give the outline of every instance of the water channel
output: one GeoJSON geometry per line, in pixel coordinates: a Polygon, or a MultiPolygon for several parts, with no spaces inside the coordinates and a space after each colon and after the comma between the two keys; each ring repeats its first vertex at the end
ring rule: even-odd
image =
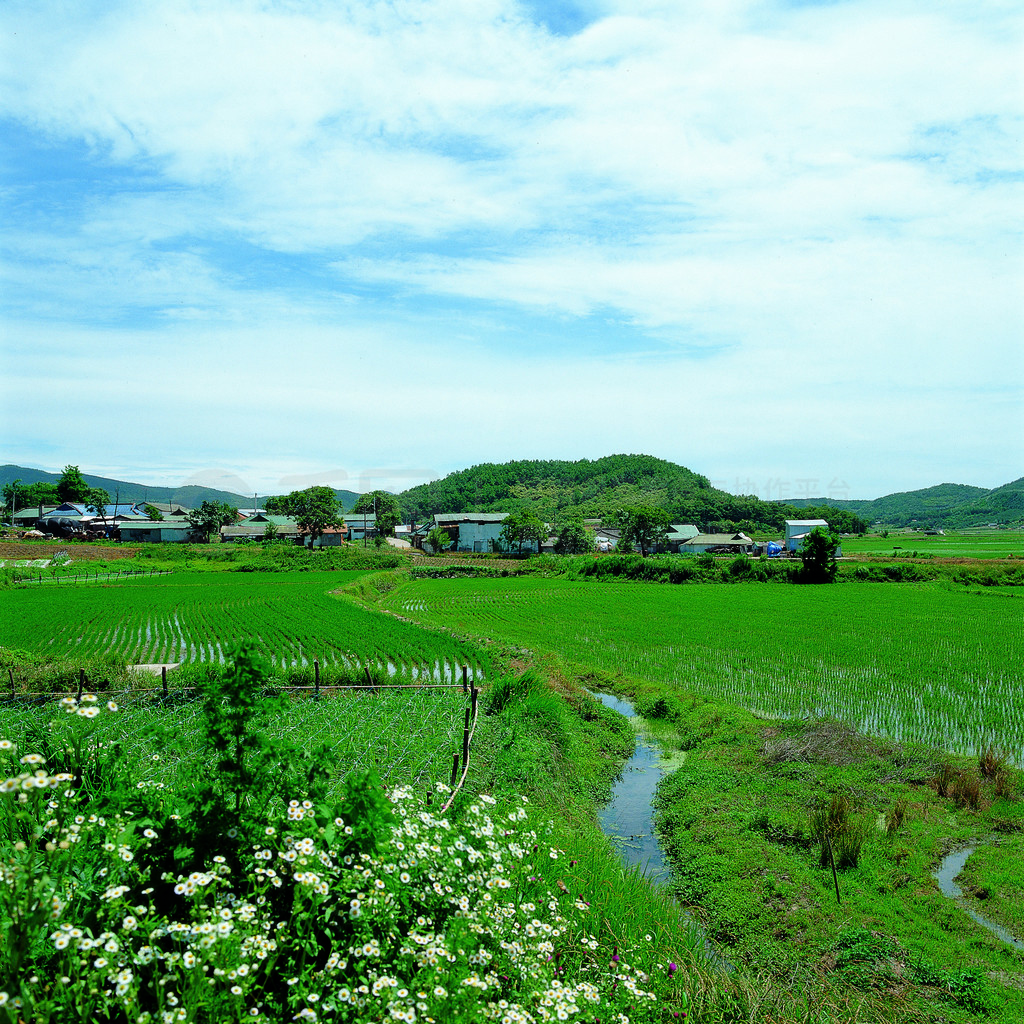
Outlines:
{"type": "Polygon", "coordinates": [[[1019,950],[1024,950],[1024,942],[1017,939],[1005,928],[977,913],[964,900],[964,893],[955,880],[959,875],[976,847],[970,846],[963,849],[954,851],[943,858],[935,872],[934,876],[943,894],[954,901],[977,923],[1005,942],[1019,950]]]}
{"type": "MultiPolygon", "coordinates": [[[[628,866],[636,866],[655,884],[662,885],[668,880],[669,871],[654,831],[652,802],[657,785],[662,776],[661,755],[657,747],[637,735],[633,754],[623,767],[621,778],[615,783],[609,803],[599,812],[600,825],[628,866]]],[[[596,692],[592,695],[605,706],[631,719],[636,713],[630,703],[610,694],[596,692]]]]}

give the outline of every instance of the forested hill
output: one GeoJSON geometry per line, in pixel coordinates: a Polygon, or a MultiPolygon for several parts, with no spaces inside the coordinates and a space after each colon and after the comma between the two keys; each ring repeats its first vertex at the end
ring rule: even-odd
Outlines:
{"type": "MultiPolygon", "coordinates": [[[[707,478],[679,465],[647,455],[614,455],[595,460],[529,460],[500,464],[486,463],[450,474],[443,479],[409,489],[398,496],[404,516],[421,521],[434,513],[513,511],[529,507],[548,523],[576,516],[611,520],[619,509],[630,505],[650,504],[667,510],[673,522],[689,523],[711,532],[738,529],[781,529],[784,519],[808,517],[812,511],[781,503],[765,502],[750,496],[737,496],[712,488],[707,478]]],[[[817,513],[843,531],[863,530],[863,523],[852,513],[831,508],[817,513]]]]}
{"type": "Polygon", "coordinates": [[[990,490],[968,485],[946,483],[915,491],[894,493],[872,500],[855,500],[834,501],[835,505],[851,511],[870,522],[900,527],[905,526],[947,528],[955,529],[988,524],[1013,525],[1024,524],[1024,477],[990,490]]]}

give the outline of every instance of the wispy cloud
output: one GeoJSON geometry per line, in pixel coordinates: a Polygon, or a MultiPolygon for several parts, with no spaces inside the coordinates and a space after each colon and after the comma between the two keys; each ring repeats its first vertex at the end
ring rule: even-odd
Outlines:
{"type": "Polygon", "coordinates": [[[303,4],[237,2],[193,4],[8,4],[0,14],[0,117],[8,128],[2,199],[7,435],[22,459],[120,465],[137,475],[148,463],[235,464],[242,476],[288,477],[342,464],[355,480],[366,467],[421,465],[443,472],[475,461],[529,454],[574,457],[640,447],[725,479],[759,462],[845,475],[864,495],[954,477],[994,485],[1019,474],[1024,455],[1022,326],[1020,10],[1017,4],[855,0],[837,3],[452,0],[303,4]],[[134,437],[57,437],[20,396],[43,385],[84,418],[95,408],[145,420],[134,437]],[[143,415],[174,403],[196,426],[171,438],[143,415]],[[260,437],[265,467],[230,439],[241,426],[260,437]],[[453,414],[477,421],[471,435],[450,429],[453,414]],[[877,452],[889,444],[898,457],[880,466],[877,452]]]}

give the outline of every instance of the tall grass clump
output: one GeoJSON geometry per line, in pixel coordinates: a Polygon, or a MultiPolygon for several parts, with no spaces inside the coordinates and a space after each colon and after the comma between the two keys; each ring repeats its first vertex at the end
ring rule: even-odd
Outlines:
{"type": "Polygon", "coordinates": [[[834,861],[836,868],[857,867],[866,835],[864,827],[857,817],[850,799],[844,794],[834,794],[828,802],[820,801],[811,814],[811,826],[813,834],[820,844],[820,865],[826,867],[834,861]]]}

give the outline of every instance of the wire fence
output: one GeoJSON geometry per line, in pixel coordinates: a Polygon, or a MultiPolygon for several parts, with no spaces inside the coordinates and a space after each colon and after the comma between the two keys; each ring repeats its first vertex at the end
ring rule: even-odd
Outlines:
{"type": "MultiPolygon", "coordinates": [[[[266,731],[309,750],[324,749],[337,779],[355,770],[374,770],[384,783],[431,784],[444,781],[457,791],[466,780],[472,735],[476,724],[479,691],[464,671],[463,682],[423,684],[359,684],[339,686],[268,686],[265,692],[289,697],[288,713],[271,721],[266,731]]],[[[73,709],[92,693],[101,714],[88,723],[92,745],[116,743],[130,752],[133,782],[142,786],[158,785],[171,777],[197,777],[210,769],[203,728],[203,699],[199,687],[169,685],[164,669],[159,685],[92,690],[83,670],[76,689],[57,692],[22,692],[12,689],[0,695],[0,739],[15,741],[22,752],[48,730],[52,734],[71,697],[73,709]]]]}
{"type": "Polygon", "coordinates": [[[128,578],[164,576],[172,574],[172,570],[148,569],[131,569],[127,570],[112,570],[89,572],[85,570],[77,570],[73,573],[51,572],[45,575],[41,570],[32,575],[23,572],[18,575],[17,582],[38,584],[49,583],[81,583],[128,579],[128,578]]]}

